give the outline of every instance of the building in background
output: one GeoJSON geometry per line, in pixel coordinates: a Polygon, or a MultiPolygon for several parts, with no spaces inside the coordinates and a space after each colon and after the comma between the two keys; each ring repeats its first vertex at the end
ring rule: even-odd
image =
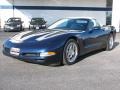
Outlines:
{"type": "Polygon", "coordinates": [[[106,11],[106,25],[111,25],[112,21],[112,10],[113,0],[107,0],[106,7],[112,9],[108,11],[106,11]]]}
{"type": "Polygon", "coordinates": [[[117,32],[120,32],[120,0],[113,0],[113,4],[112,17],[112,25],[115,26],[117,32]]]}
{"type": "Polygon", "coordinates": [[[108,16],[108,11],[111,11],[111,8],[107,8],[106,5],[107,5],[107,1],[105,0],[0,0],[0,14],[1,24],[2,28],[4,26],[4,22],[9,18],[14,16],[17,17],[21,17],[24,22],[25,27],[28,28],[30,19],[33,17],[41,17],[45,18],[46,22],[47,20],[48,24],[50,24],[57,20],[61,18],[68,17],[74,17],[72,16],[79,17],[94,17],[99,21],[101,25],[105,25],[106,23],[106,11],[108,16]]]}

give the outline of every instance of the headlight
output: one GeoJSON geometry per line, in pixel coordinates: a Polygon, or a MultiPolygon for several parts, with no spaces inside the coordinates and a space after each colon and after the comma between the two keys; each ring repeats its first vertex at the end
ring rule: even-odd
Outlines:
{"type": "Polygon", "coordinates": [[[20,27],[22,25],[17,25],[17,27],[20,27]]]}
{"type": "Polygon", "coordinates": [[[9,25],[6,25],[3,27],[8,28],[14,29],[13,28],[13,27],[9,25]]]}
{"type": "Polygon", "coordinates": [[[5,25],[5,27],[10,27],[7,25],[5,25]]]}
{"type": "Polygon", "coordinates": [[[40,52],[40,57],[43,57],[56,55],[56,53],[54,52],[42,52],[41,54],[40,52]]]}

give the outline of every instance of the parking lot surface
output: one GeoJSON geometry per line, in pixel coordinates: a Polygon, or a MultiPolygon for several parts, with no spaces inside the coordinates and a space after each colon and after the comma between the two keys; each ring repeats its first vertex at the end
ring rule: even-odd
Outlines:
{"type": "Polygon", "coordinates": [[[120,35],[118,32],[115,43],[115,48],[111,51],[103,51],[96,52],[89,54],[86,55],[81,58],[80,57],[80,61],[73,65],[69,66],[60,66],[54,67],[41,65],[29,63],[21,61],[20,60],[5,56],[2,53],[2,45],[3,43],[7,38],[12,36],[20,32],[6,32],[0,31],[0,90],[120,90],[120,44],[119,46],[120,39],[120,35]]]}

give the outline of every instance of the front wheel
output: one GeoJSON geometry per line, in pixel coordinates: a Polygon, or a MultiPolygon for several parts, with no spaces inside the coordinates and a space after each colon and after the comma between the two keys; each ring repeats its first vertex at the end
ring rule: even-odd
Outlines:
{"type": "Polygon", "coordinates": [[[108,51],[113,49],[114,43],[114,38],[112,34],[111,33],[108,39],[106,50],[108,51]]]}
{"type": "Polygon", "coordinates": [[[65,45],[63,53],[63,64],[67,65],[71,65],[75,63],[78,57],[78,51],[79,51],[77,42],[73,39],[70,39],[70,41],[69,39],[65,45]]]}

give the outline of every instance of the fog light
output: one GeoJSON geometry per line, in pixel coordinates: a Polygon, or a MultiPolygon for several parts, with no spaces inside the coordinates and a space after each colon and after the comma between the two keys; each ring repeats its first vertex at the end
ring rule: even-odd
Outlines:
{"type": "Polygon", "coordinates": [[[52,56],[56,54],[55,52],[42,52],[41,54],[40,52],[40,57],[52,56]]]}

